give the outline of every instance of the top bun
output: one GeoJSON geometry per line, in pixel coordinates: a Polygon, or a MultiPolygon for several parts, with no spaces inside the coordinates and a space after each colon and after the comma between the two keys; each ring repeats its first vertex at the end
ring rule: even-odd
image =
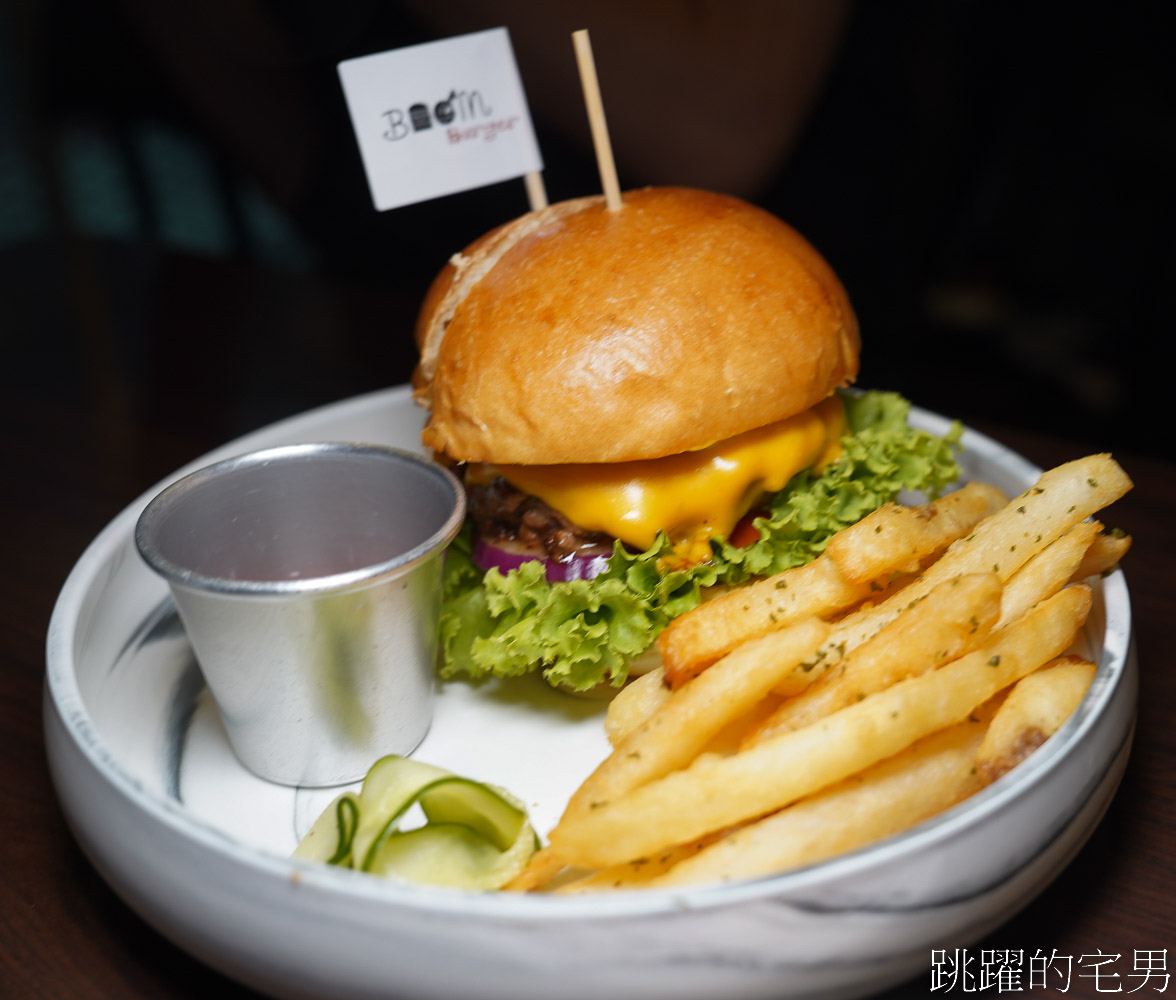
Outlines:
{"type": "Polygon", "coordinates": [[[602,196],[563,202],[532,212],[485,235],[451,260],[430,288],[415,331],[421,356],[413,381],[418,401],[432,411],[422,437],[427,446],[458,461],[533,464],[612,462],[660,457],[692,450],[802,412],[856,377],[860,345],[856,320],[843,288],[826,262],[803,237],[775,217],[736,198],[684,188],[651,188],[624,193],[622,208],[609,212],[602,196]]]}

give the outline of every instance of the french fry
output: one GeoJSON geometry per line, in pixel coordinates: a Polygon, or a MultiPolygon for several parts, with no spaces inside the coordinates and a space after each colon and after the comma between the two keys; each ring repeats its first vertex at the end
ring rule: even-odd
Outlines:
{"type": "Polygon", "coordinates": [[[1132,539],[1130,535],[1117,530],[1098,535],[1092,542],[1082,561],[1073,574],[1074,581],[1082,580],[1092,576],[1100,576],[1114,569],[1125,556],[1131,547],[1132,539]]]}
{"type": "Polygon", "coordinates": [[[743,747],[753,746],[780,732],[799,729],[911,676],[915,676],[946,663],[981,645],[1000,616],[1002,585],[995,573],[965,575],[946,581],[912,604],[864,643],[846,655],[835,670],[829,671],[802,693],[783,702],[778,709],[745,737],[743,747]]]}
{"type": "MultiPolygon", "coordinates": [[[[980,522],[971,534],[954,542],[935,563],[898,593],[876,604],[862,607],[838,621],[824,647],[820,665],[822,673],[836,665],[844,653],[851,651],[900,614],[907,604],[948,579],[965,573],[994,572],[1007,583],[1031,558],[1072,527],[1122,496],[1131,488],[1131,482],[1119,465],[1109,455],[1100,454],[1069,462],[1044,473],[1035,485],[997,512],[980,522]]],[[[782,696],[798,693],[789,677],[777,689],[782,696]]]]}
{"type": "Polygon", "coordinates": [[[812,617],[778,632],[745,643],[678,691],[615,748],[572,796],[560,824],[594,809],[599,802],[613,799],[690,763],[727,724],[748,712],[769,693],[776,682],[818,647],[828,633],[828,624],[812,617]]]}
{"type": "Polygon", "coordinates": [[[1131,487],[1131,482],[1121,468],[1109,455],[1099,454],[1067,463],[1044,473],[1035,485],[978,525],[971,535],[954,543],[939,561],[928,570],[923,579],[932,585],[958,573],[994,571],[1005,582],[1034,555],[1067,530],[1125,494],[1131,487]]]}
{"type": "Polygon", "coordinates": [[[549,836],[554,851],[575,866],[601,868],[648,856],[671,845],[686,843],[787,806],[905,749],[918,739],[958,722],[984,701],[1064,650],[1072,642],[1090,610],[1090,588],[1076,584],[1059,592],[999,633],[986,646],[929,673],[909,679],[803,729],[783,733],[755,747],[729,757],[700,755],[691,766],[640,786],[614,799],[594,799],[587,809],[565,816],[549,836]]]}
{"type": "Polygon", "coordinates": [[[749,733],[757,729],[777,710],[784,700],[772,692],[764,698],[749,712],[731,722],[708,743],[703,752],[730,755],[743,749],[749,733]]]}
{"type": "Polygon", "coordinates": [[[1003,598],[999,628],[1020,617],[1034,605],[1057,591],[1070,582],[1090,545],[1101,529],[1099,522],[1084,521],[1071,528],[1032,557],[1012,575],[1006,586],[1003,598]]]}
{"type": "MultiPolygon", "coordinates": [[[[665,683],[661,667],[640,676],[620,690],[610,703],[604,722],[605,732],[611,746],[615,748],[670,698],[672,693],[665,683]]],[[[760,722],[774,711],[781,699],[768,697],[746,717],[734,720],[716,735],[710,746],[727,746],[733,752],[749,727],[760,722]]]]}
{"type": "Polygon", "coordinates": [[[664,668],[659,667],[636,678],[620,690],[610,702],[604,723],[605,733],[611,745],[616,746],[669,699],[671,693],[664,680],[664,668]]]}
{"type": "Polygon", "coordinates": [[[1069,717],[1087,692],[1096,672],[1095,664],[1081,657],[1073,655],[1062,657],[1020,680],[1013,688],[995,716],[977,752],[976,766],[979,776],[986,785],[1009,771],[1045,742],[1069,717]]]}
{"type": "Polygon", "coordinates": [[[505,891],[529,892],[537,890],[549,882],[565,867],[565,863],[548,845],[533,853],[524,869],[502,888],[505,891]]]}
{"type": "Polygon", "coordinates": [[[653,856],[595,871],[563,883],[553,890],[554,894],[565,895],[583,894],[595,892],[645,888],[654,884],[677,865],[695,855],[716,839],[707,837],[704,841],[671,847],[653,856]]]}
{"type": "Polygon", "coordinates": [[[906,830],[958,803],[984,786],[973,765],[993,710],[986,705],[964,721],[917,741],[905,750],[817,794],[730,833],[710,845],[695,851],[644,883],[648,888],[733,880],[806,866],[906,830]]]}
{"type": "Polygon", "coordinates": [[[857,603],[871,592],[870,584],[851,584],[843,578],[833,562],[823,555],[811,562],[730,592],[705,603],[674,620],[658,637],[658,648],[663,660],[666,682],[672,690],[679,688],[741,643],[813,616],[825,616],[857,603]]]}
{"type": "Polygon", "coordinates": [[[942,550],[1000,507],[1005,496],[994,487],[972,484],[933,502],[914,508],[884,507],[830,539],[829,544],[858,579],[847,580],[830,554],[825,554],[805,566],[794,568],[711,600],[675,620],[659,635],[658,644],[671,688],[680,685],[742,642],[809,615],[827,616],[850,607],[866,598],[881,596],[882,584],[878,582],[942,550]],[[858,545],[869,548],[860,558],[852,554],[858,545]],[[837,543],[837,539],[848,532],[851,542],[837,543]]]}
{"type": "Polygon", "coordinates": [[[857,523],[840,531],[829,540],[826,551],[845,579],[852,582],[867,583],[894,573],[913,573],[919,570],[924,560],[936,554],[961,537],[984,518],[996,512],[1008,502],[1007,496],[996,487],[982,483],[970,483],[932,503],[916,506],[888,504],[868,515],[857,523]]]}
{"type": "MultiPolygon", "coordinates": [[[[794,677],[786,677],[776,691],[788,697],[780,707],[745,737],[745,744],[750,745],[784,729],[797,728],[833,710],[834,684],[839,683],[843,690],[853,684],[853,671],[842,659],[855,659],[855,651],[886,631],[904,612],[926,587],[924,578],[912,582],[905,590],[906,604],[894,597],[877,606],[866,607],[835,624],[824,649],[817,654],[822,674],[803,686],[796,686],[794,677]]],[[[1098,522],[1085,521],[1075,525],[1027,560],[1009,579],[1001,598],[1001,614],[995,628],[1002,628],[1077,577],[1077,570],[1084,553],[1101,528],[1098,522]]]]}

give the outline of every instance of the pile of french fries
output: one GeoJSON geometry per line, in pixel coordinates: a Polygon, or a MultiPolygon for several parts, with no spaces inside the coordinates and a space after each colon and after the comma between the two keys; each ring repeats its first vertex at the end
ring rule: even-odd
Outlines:
{"type": "Polygon", "coordinates": [[[659,638],[663,667],[634,681],[612,701],[605,724],[613,751],[576,791],[546,845],[508,889],[569,893],[727,881],[802,867],[905,830],[961,801],[1008,771],[1054,733],[1080,702],[1094,677],[1095,664],[1070,652],[1092,606],[1087,578],[1113,568],[1130,547],[1130,537],[1105,530],[1092,516],[1131,489],[1130,479],[1109,455],[1095,455],[1055,468],[1011,502],[991,485],[971,484],[923,506],[887,505],[831,538],[824,554],[809,564],[728,592],[676,620],[659,638]]]}

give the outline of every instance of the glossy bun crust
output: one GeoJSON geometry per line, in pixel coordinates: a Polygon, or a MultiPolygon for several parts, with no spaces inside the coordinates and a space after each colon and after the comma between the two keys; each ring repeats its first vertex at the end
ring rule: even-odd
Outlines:
{"type": "Polygon", "coordinates": [[[414,377],[417,400],[431,411],[423,437],[425,445],[456,460],[530,464],[609,462],[658,457],[690,450],[799,413],[856,376],[860,346],[856,321],[843,287],[815,249],[784,222],[738,199],[689,189],[651,188],[625,193],[622,209],[609,213],[601,197],[563,202],[523,216],[481,238],[450,261],[429,290],[416,330],[421,359],[414,377]]]}

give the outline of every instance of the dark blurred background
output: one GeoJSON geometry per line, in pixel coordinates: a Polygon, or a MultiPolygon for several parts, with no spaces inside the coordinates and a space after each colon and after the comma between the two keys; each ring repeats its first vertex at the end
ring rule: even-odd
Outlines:
{"type": "Polygon", "coordinates": [[[0,0],[0,338],[5,406],[33,421],[46,401],[68,404],[88,433],[133,449],[129,428],[145,422],[162,432],[198,421],[210,444],[322,402],[408,380],[414,360],[411,330],[418,301],[449,254],[527,207],[521,180],[382,214],[373,211],[334,68],[340,59],[506,23],[536,119],[552,201],[600,190],[568,32],[590,28],[623,188],[652,183],[696,184],[740,194],[776,212],[806,234],[838,270],[858,311],[865,342],[861,385],[899,389],[919,404],[954,415],[1091,439],[1108,448],[1173,456],[1166,425],[1167,343],[1175,276],[1173,172],[1176,144],[1167,4],[901,0],[857,3],[642,2],[548,3],[210,0],[192,5],[136,0],[0,0]]]}

